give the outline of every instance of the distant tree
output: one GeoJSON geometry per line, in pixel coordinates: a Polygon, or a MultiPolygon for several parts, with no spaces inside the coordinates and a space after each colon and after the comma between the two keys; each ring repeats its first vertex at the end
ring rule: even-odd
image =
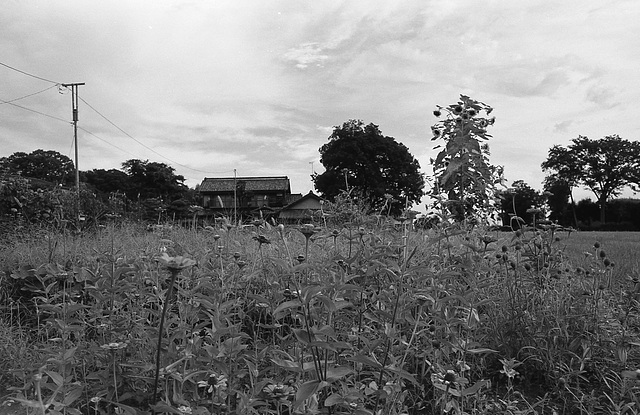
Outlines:
{"type": "MultiPolygon", "coordinates": [[[[489,148],[485,141],[492,137],[487,132],[487,128],[494,124],[495,117],[488,117],[493,110],[490,106],[461,94],[459,101],[447,107],[438,106],[434,113],[436,117],[445,116],[431,127],[434,140],[442,139],[446,143],[435,159],[431,160],[436,181],[433,191],[434,196],[445,200],[446,205],[456,219],[461,221],[478,213],[491,213],[494,209],[497,186],[502,180],[502,168],[489,164],[489,148]]],[[[434,149],[442,148],[438,144],[434,149]]]]}
{"type": "Polygon", "coordinates": [[[640,190],[640,142],[632,142],[621,138],[617,135],[611,135],[597,140],[592,140],[586,137],[582,136],[572,140],[572,144],[565,148],[558,145],[551,147],[546,161],[542,163],[542,171],[551,171],[566,180],[571,186],[580,185],[585,186],[593,192],[600,208],[600,221],[605,224],[605,213],[606,203],[611,197],[619,194],[623,188],[628,186],[637,191],[640,190]]]}
{"type": "Polygon", "coordinates": [[[33,178],[43,180],[57,184],[70,184],[74,182],[75,178],[75,170],[74,163],[66,156],[52,150],[45,150],[39,149],[30,153],[18,152],[14,153],[8,157],[0,158],[0,170],[4,170],[8,173],[21,175],[27,178],[33,178]]]}
{"type": "Polygon", "coordinates": [[[326,198],[332,200],[343,191],[358,190],[370,203],[374,209],[380,209],[385,205],[392,214],[399,214],[405,206],[405,201],[408,201],[409,206],[420,201],[423,192],[424,182],[418,161],[412,156],[407,147],[388,136],[384,136],[376,124],[365,125],[361,120],[349,120],[341,126],[335,126],[328,142],[320,148],[321,162],[325,168],[325,173],[313,175],[315,188],[326,198]]]}
{"type": "Polygon", "coordinates": [[[93,170],[81,172],[81,180],[96,190],[106,195],[117,192],[126,193],[130,190],[131,184],[129,175],[121,170],[113,169],[108,170],[100,169],[93,169],[93,170]]]}
{"type": "Polygon", "coordinates": [[[154,198],[160,198],[174,200],[180,198],[189,189],[184,184],[185,178],[180,175],[176,175],[173,168],[163,163],[144,161],[136,159],[126,160],[122,165],[123,169],[129,177],[130,188],[128,189],[127,194],[131,200],[154,198]]]}
{"type": "Polygon", "coordinates": [[[568,226],[572,225],[578,227],[575,209],[575,204],[570,186],[568,182],[558,175],[550,175],[545,178],[544,185],[544,194],[546,197],[546,202],[549,208],[549,219],[564,226],[568,226]]]}
{"type": "Polygon", "coordinates": [[[532,188],[522,180],[516,180],[509,189],[497,192],[501,199],[501,216],[504,225],[511,226],[515,229],[519,229],[523,223],[516,218],[519,218],[526,222],[532,217],[531,209],[537,209],[542,210],[544,202],[544,198],[539,192],[532,188]]]}

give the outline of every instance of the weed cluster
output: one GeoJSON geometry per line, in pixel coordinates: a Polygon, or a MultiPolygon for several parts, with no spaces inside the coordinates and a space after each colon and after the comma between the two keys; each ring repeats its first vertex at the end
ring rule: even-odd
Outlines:
{"type": "Polygon", "coordinates": [[[637,274],[619,275],[615,261],[598,242],[583,255],[567,255],[566,243],[573,235],[549,224],[507,233],[442,224],[428,231],[413,231],[408,222],[388,223],[378,218],[353,213],[345,223],[323,219],[319,225],[285,226],[258,221],[242,227],[224,223],[194,231],[168,227],[146,234],[125,225],[109,227],[92,236],[72,236],[67,255],[61,254],[53,234],[39,251],[33,246],[29,261],[41,258],[40,267],[17,257],[4,264],[1,326],[0,389],[4,383],[14,400],[44,413],[304,414],[545,414],[640,413],[638,390],[640,281],[637,274]]]}

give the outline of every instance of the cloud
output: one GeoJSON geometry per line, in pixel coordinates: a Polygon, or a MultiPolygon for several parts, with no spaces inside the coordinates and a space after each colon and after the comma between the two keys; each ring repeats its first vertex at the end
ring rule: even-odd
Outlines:
{"type": "Polygon", "coordinates": [[[566,133],[571,125],[573,124],[573,120],[565,120],[560,122],[559,122],[554,125],[553,130],[556,133],[566,133]]]}
{"type": "Polygon", "coordinates": [[[616,93],[610,88],[603,85],[593,85],[586,91],[586,99],[590,102],[594,103],[600,106],[607,108],[611,108],[619,104],[613,101],[616,95],[616,93]]]}
{"type": "Polygon", "coordinates": [[[295,62],[298,69],[305,69],[311,65],[322,67],[324,63],[330,57],[323,53],[324,48],[315,42],[303,44],[295,48],[291,48],[284,56],[287,60],[295,62]]]}

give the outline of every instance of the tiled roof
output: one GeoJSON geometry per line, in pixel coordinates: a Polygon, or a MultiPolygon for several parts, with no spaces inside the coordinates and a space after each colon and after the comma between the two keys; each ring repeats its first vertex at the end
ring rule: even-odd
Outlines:
{"type": "Polygon", "coordinates": [[[290,193],[290,183],[288,177],[284,176],[279,176],[275,177],[244,177],[210,178],[205,178],[201,184],[199,190],[201,192],[234,192],[234,182],[236,186],[243,182],[245,183],[245,191],[249,191],[253,192],[260,191],[283,191],[286,193],[290,193]]]}

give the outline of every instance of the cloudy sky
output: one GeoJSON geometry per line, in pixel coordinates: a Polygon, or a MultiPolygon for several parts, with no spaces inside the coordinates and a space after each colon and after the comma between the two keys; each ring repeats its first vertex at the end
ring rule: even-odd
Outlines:
{"type": "Polygon", "coordinates": [[[168,163],[193,187],[205,177],[237,176],[288,175],[295,193],[312,191],[311,171],[323,172],[318,152],[335,126],[353,118],[377,124],[382,132],[405,144],[429,174],[429,158],[435,155],[429,127],[435,120],[432,109],[454,103],[462,93],[495,107],[496,124],[490,129],[491,162],[504,166],[508,181],[522,179],[539,190],[543,177],[540,166],[552,144],[567,145],[580,134],[594,139],[615,133],[628,140],[640,140],[640,0],[493,1],[256,0],[89,1],[56,0],[6,0],[0,18],[0,156],[43,148],[74,157],[70,93],[61,93],[55,83],[85,82],[79,89],[79,169],[118,168],[123,161],[134,158],[168,163]]]}

